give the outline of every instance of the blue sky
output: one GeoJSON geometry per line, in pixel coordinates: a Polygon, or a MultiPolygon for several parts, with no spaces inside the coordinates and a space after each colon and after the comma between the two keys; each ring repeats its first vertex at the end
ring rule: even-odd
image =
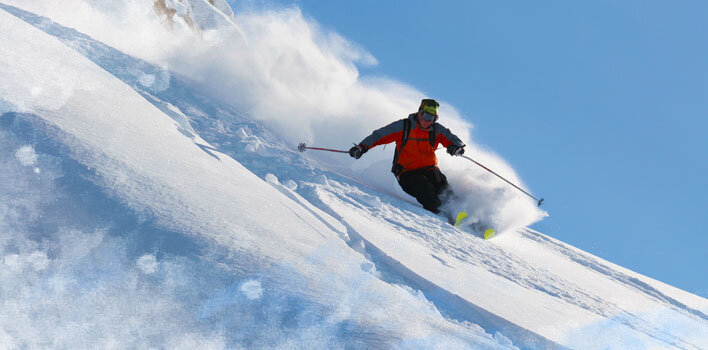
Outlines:
{"type": "Polygon", "coordinates": [[[615,263],[708,298],[708,145],[706,138],[708,107],[708,3],[701,1],[546,1],[542,2],[482,1],[373,1],[278,0],[256,6],[297,6],[310,18],[367,49],[380,63],[373,67],[360,67],[363,76],[383,76],[412,85],[432,97],[452,104],[476,126],[473,135],[476,142],[490,148],[510,162],[534,194],[545,197],[549,217],[533,228],[615,263]]]}

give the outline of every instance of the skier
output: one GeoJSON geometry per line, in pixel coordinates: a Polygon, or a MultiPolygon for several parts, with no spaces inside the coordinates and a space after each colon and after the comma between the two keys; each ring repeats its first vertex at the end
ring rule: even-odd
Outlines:
{"type": "Polygon", "coordinates": [[[437,123],[439,103],[433,99],[423,99],[417,113],[410,114],[407,118],[396,121],[375,131],[358,144],[350,149],[349,153],[351,157],[358,159],[370,149],[378,145],[396,142],[392,171],[404,191],[415,198],[426,209],[438,215],[443,202],[454,195],[445,176],[437,166],[437,159],[435,152],[438,144],[442,144],[450,155],[457,156],[464,154],[465,144],[447,128],[437,123]]]}

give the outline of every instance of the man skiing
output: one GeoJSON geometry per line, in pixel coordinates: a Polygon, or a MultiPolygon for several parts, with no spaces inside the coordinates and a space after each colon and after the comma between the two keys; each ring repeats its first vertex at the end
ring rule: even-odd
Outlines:
{"type": "Polygon", "coordinates": [[[444,200],[450,198],[453,194],[445,176],[437,166],[436,147],[440,144],[447,148],[447,152],[454,156],[463,155],[465,144],[447,128],[437,123],[439,103],[433,99],[423,99],[417,113],[411,114],[407,118],[396,121],[375,131],[358,144],[350,149],[349,153],[351,157],[358,159],[370,149],[378,145],[396,142],[392,171],[396,177],[400,186],[405,192],[414,197],[426,209],[434,213],[438,214],[444,200]]]}

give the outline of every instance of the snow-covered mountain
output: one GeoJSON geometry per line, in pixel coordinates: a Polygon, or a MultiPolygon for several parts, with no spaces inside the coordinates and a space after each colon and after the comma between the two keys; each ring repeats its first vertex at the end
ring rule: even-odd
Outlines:
{"type": "MultiPolygon", "coordinates": [[[[184,46],[197,51],[188,56],[174,44],[145,51],[99,25],[81,22],[45,1],[0,3],[0,216],[0,348],[329,348],[549,349],[708,349],[708,300],[622,268],[525,227],[545,214],[489,176],[462,176],[471,169],[441,157],[454,187],[474,194],[465,204],[476,217],[496,224],[503,232],[490,242],[454,228],[398,192],[388,171],[390,151],[370,152],[360,163],[337,155],[296,152],[296,140],[336,145],[359,139],[379,120],[361,117],[351,122],[349,99],[364,112],[383,112],[410,104],[418,94],[393,82],[360,84],[350,62],[367,58],[365,51],[342,52],[347,45],[338,36],[315,36],[318,47],[278,39],[293,31],[281,23],[307,29],[296,13],[244,16],[238,36],[195,38],[184,46]],[[229,56],[224,45],[250,45],[249,55],[229,56]],[[325,135],[317,124],[350,132],[325,135]],[[324,119],[313,106],[326,110],[325,115],[350,117],[324,119]],[[346,100],[339,97],[338,86],[346,86],[346,100]],[[232,61],[228,70],[214,62],[232,61]],[[199,53],[201,44],[215,54],[199,53]]],[[[480,149],[476,153],[514,177],[512,168],[480,149]]],[[[450,117],[450,126],[465,130],[465,122],[450,117]]],[[[144,26],[161,40],[161,27],[144,26]]],[[[169,1],[174,6],[199,2],[169,1]]],[[[153,11],[151,3],[136,7],[153,11]]]]}

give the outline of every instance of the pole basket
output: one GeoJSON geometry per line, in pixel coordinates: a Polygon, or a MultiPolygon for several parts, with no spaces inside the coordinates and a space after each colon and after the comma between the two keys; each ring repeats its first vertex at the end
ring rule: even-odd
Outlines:
{"type": "Polygon", "coordinates": [[[305,151],[307,148],[306,144],[304,143],[300,143],[298,146],[298,151],[301,152],[305,152],[305,151]]]}

